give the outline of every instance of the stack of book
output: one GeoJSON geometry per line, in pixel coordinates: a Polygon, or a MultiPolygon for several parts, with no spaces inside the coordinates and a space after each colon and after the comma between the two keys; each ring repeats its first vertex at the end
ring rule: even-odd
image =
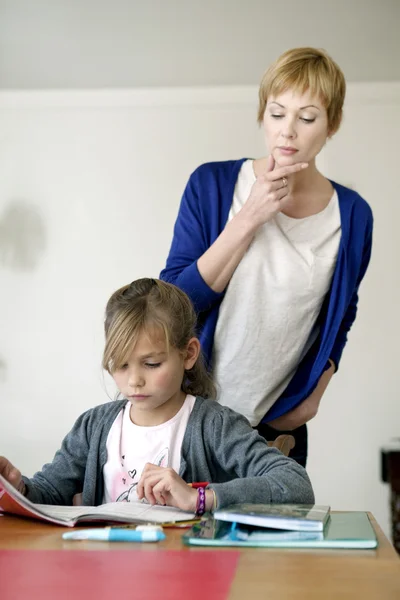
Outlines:
{"type": "Polygon", "coordinates": [[[215,511],[213,519],[204,519],[183,536],[184,544],[191,545],[239,546],[287,548],[346,548],[369,549],[377,547],[377,539],[366,512],[351,512],[331,513],[329,506],[316,505],[270,504],[239,504],[215,511]]]}

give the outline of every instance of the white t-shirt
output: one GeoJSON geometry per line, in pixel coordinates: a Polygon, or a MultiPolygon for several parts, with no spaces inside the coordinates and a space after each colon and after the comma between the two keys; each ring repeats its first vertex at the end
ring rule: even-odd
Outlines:
{"type": "MultiPolygon", "coordinates": [[[[280,213],[260,228],[231,278],[221,305],[214,339],[213,356],[214,374],[219,390],[219,402],[246,416],[253,427],[257,425],[288,385],[300,361],[317,335],[315,324],[324,298],[329,289],[335,267],[341,234],[340,211],[336,190],[327,207],[317,214],[305,218],[295,219],[280,213]]],[[[244,162],[240,171],[228,220],[238,213],[249,196],[255,177],[251,160],[244,162]]]]}
{"type": "Polygon", "coordinates": [[[103,502],[126,502],[139,501],[136,493],[136,489],[144,467],[147,462],[164,467],[170,467],[179,473],[181,458],[181,448],[188,421],[195,402],[195,397],[188,394],[179,412],[170,420],[160,425],[148,427],[140,426],[133,423],[130,418],[130,411],[131,403],[127,403],[117,416],[108,435],[106,445],[108,459],[103,469],[104,485],[104,493],[103,502]]]}

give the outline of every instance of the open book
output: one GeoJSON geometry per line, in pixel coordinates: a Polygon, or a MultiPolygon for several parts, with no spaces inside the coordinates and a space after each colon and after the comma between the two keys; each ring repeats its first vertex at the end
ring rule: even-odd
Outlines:
{"type": "Polygon", "coordinates": [[[96,507],[82,506],[60,506],[35,504],[31,502],[20,493],[0,475],[0,513],[3,512],[48,522],[68,527],[73,527],[78,524],[86,522],[96,522],[147,523],[156,523],[161,524],[188,521],[195,519],[194,513],[182,511],[172,507],[144,504],[138,502],[128,503],[123,502],[104,504],[96,507]]]}

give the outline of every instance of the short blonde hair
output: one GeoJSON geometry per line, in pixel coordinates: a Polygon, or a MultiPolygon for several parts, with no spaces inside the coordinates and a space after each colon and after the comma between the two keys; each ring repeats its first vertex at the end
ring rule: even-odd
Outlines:
{"type": "Polygon", "coordinates": [[[268,98],[272,96],[276,96],[290,89],[302,94],[308,91],[314,96],[318,96],[327,111],[329,133],[333,133],[337,131],[341,123],[343,106],[346,89],[345,79],[343,73],[339,67],[325,51],[309,47],[290,49],[284,53],[267,69],[261,81],[259,91],[259,98],[258,123],[262,123],[268,98]]]}

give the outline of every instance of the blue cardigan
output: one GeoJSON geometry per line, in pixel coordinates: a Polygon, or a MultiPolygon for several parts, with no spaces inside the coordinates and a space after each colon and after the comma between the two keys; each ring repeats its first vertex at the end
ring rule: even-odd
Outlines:
{"type": "MultiPolygon", "coordinates": [[[[307,398],[315,388],[322,374],[329,366],[330,357],[338,368],[342,352],[347,340],[347,334],[356,317],[359,285],[366,272],[371,254],[373,221],[372,212],[366,201],[356,192],[331,181],[338,195],[341,219],[341,238],[336,265],[330,290],[327,294],[318,317],[319,334],[315,342],[300,363],[295,374],[285,390],[263,418],[265,423],[286,413],[307,398]]],[[[184,192],[174,230],[174,235],[166,265],[159,278],[176,285],[186,292],[191,299],[198,315],[199,337],[208,366],[210,366],[214,335],[220,306],[224,293],[217,293],[208,286],[199,273],[197,261],[214,242],[226,225],[240,168],[246,159],[209,163],[200,166],[191,176],[184,192]]]]}

